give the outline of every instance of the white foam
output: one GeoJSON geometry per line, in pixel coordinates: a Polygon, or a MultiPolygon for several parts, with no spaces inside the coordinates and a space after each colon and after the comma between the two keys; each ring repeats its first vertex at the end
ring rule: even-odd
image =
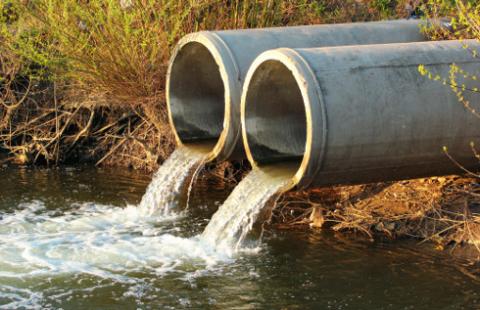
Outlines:
{"type": "Polygon", "coordinates": [[[220,262],[227,262],[232,258],[217,251],[197,237],[184,238],[173,235],[166,227],[174,221],[180,220],[183,215],[179,213],[149,215],[141,212],[140,208],[133,206],[122,208],[87,204],[79,206],[73,210],[59,216],[49,216],[49,211],[45,210],[40,202],[25,203],[23,209],[11,214],[3,214],[0,223],[0,300],[10,300],[9,305],[21,305],[38,299],[35,292],[17,291],[43,279],[58,278],[66,275],[77,274],[90,275],[100,279],[107,279],[116,283],[136,284],[139,280],[134,273],[146,273],[151,275],[162,276],[173,271],[178,271],[181,266],[187,264],[206,270],[220,262]],[[6,289],[16,287],[19,281],[24,284],[16,290],[6,289]]]}
{"type": "Polygon", "coordinates": [[[41,297],[34,289],[30,290],[35,284],[69,275],[89,275],[99,279],[106,279],[115,283],[138,284],[139,280],[134,273],[145,273],[160,276],[177,269],[184,264],[194,264],[201,268],[206,269],[220,261],[225,261],[229,258],[204,244],[198,237],[185,238],[174,236],[180,230],[174,223],[183,219],[184,214],[177,209],[178,198],[192,170],[200,165],[204,155],[192,149],[180,148],[167,160],[157,172],[138,206],[119,207],[94,203],[72,204],[67,211],[47,210],[43,202],[33,201],[20,203],[13,213],[0,213],[0,307],[15,307],[36,308],[41,297]]]}
{"type": "MultiPolygon", "coordinates": [[[[156,174],[139,205],[122,207],[92,203],[75,203],[66,211],[48,210],[42,201],[33,201],[20,203],[13,213],[0,213],[0,303],[5,307],[38,308],[41,304],[43,288],[38,288],[39,283],[48,283],[52,279],[61,279],[81,275],[97,279],[93,286],[102,286],[103,281],[127,284],[130,289],[126,294],[141,294],[135,288],[143,288],[140,274],[161,277],[173,271],[183,273],[185,281],[192,281],[196,276],[218,269],[219,263],[228,263],[235,259],[238,252],[255,253],[259,248],[243,248],[246,236],[267,200],[283,186],[288,178],[284,176],[274,177],[260,171],[253,171],[239,185],[214,216],[202,235],[187,237],[177,236],[178,232],[185,233],[178,224],[187,219],[184,213],[175,209],[178,197],[192,169],[200,165],[203,157],[198,153],[182,150],[175,153],[156,174]]],[[[58,293],[58,288],[54,293],[60,296],[72,294],[71,290],[58,293]]]]}

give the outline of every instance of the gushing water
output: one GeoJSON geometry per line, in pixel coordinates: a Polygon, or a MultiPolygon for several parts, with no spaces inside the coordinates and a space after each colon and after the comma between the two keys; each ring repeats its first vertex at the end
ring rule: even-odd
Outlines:
{"type": "Polygon", "coordinates": [[[82,294],[83,282],[88,283],[89,290],[100,289],[105,285],[124,285],[132,288],[149,285],[145,281],[153,281],[155,277],[162,277],[171,272],[182,272],[182,266],[194,265],[200,270],[208,270],[230,258],[203,243],[196,237],[189,238],[177,236],[180,229],[177,225],[182,219],[182,214],[172,212],[168,215],[160,213],[149,214],[137,206],[118,207],[91,203],[73,204],[70,210],[61,214],[56,211],[48,210],[41,201],[32,201],[18,206],[19,211],[9,214],[0,214],[0,309],[25,308],[39,308],[43,292],[48,292],[52,281],[57,283],[53,291],[63,296],[82,294]],[[63,291],[61,282],[70,289],[63,291]]]}
{"type": "MultiPolygon", "coordinates": [[[[21,169],[0,167],[0,309],[100,309],[111,308],[148,309],[307,308],[386,308],[394,300],[405,301],[398,305],[409,309],[418,306],[412,299],[419,298],[430,308],[471,308],[478,304],[478,283],[457,270],[448,253],[441,253],[427,247],[419,250],[417,243],[365,243],[358,240],[337,239],[329,234],[313,233],[280,234],[281,238],[273,237],[268,247],[255,256],[242,254],[230,257],[199,234],[209,213],[203,206],[215,206],[219,197],[213,192],[205,197],[193,196],[192,206],[208,212],[187,216],[174,210],[169,213],[143,211],[136,205],[118,207],[108,203],[119,204],[122,197],[132,201],[139,198],[145,186],[145,179],[129,173],[72,169],[21,169]],[[350,294],[345,294],[345,278],[352,282],[350,294]],[[439,294],[432,294],[432,286],[439,287],[439,294]],[[377,293],[390,286],[383,297],[377,293]],[[365,278],[369,279],[369,289],[365,289],[365,278]]],[[[256,188],[274,182],[261,176],[249,184],[256,188]]],[[[248,199],[238,201],[236,211],[248,209],[245,205],[250,196],[244,192],[248,199]]],[[[224,228],[216,216],[211,225],[224,228]]],[[[244,191],[253,190],[243,182],[244,191]]],[[[219,212],[226,212],[226,205],[219,212]]]]}
{"type": "Polygon", "coordinates": [[[274,166],[263,170],[257,169],[252,170],[236,187],[224,203],[214,215],[202,235],[201,238],[211,245],[224,252],[233,253],[241,249],[244,245],[247,237],[258,217],[268,202],[276,197],[285,186],[289,183],[293,173],[291,168],[287,166],[274,166]]]}
{"type": "MultiPolygon", "coordinates": [[[[287,184],[292,172],[279,170],[275,174],[268,171],[253,170],[237,187],[213,217],[202,235],[184,236],[185,228],[194,223],[186,223],[185,211],[174,210],[178,200],[193,169],[197,168],[202,164],[205,154],[199,150],[179,148],[162,166],[154,177],[139,205],[120,207],[95,203],[72,203],[67,210],[49,210],[41,200],[21,202],[13,212],[0,212],[0,305],[5,304],[6,308],[37,307],[42,302],[42,294],[48,289],[51,281],[65,282],[67,287],[75,287],[81,291],[83,281],[90,281],[90,287],[101,288],[106,283],[115,283],[129,286],[133,289],[146,285],[143,275],[149,275],[147,279],[164,276],[173,272],[185,272],[185,277],[191,277],[190,269],[194,266],[195,274],[214,269],[218,266],[234,259],[235,253],[252,250],[243,246],[248,234],[266,202],[287,184]]],[[[75,289],[58,293],[63,296],[73,295],[75,289]]]]}
{"type": "Polygon", "coordinates": [[[205,157],[205,153],[201,149],[193,147],[178,147],[162,165],[155,174],[147,189],[146,193],[140,202],[139,209],[150,214],[157,212],[162,212],[167,215],[171,210],[177,206],[179,197],[181,197],[182,192],[185,188],[185,184],[191,175],[193,170],[200,167],[205,157]]]}
{"type": "Polygon", "coordinates": [[[160,275],[174,270],[183,263],[193,263],[206,268],[219,261],[225,261],[226,257],[200,242],[197,237],[184,238],[175,235],[179,230],[175,223],[184,217],[184,211],[174,210],[192,172],[202,164],[205,154],[201,149],[180,147],[169,158],[156,173],[148,187],[139,205],[122,207],[92,203],[72,203],[67,211],[55,210],[48,210],[42,201],[30,201],[21,203],[13,213],[0,212],[0,305],[5,303],[9,307],[30,307],[39,297],[38,292],[30,291],[31,287],[52,279],[70,275],[82,275],[112,281],[116,283],[135,283],[139,280],[131,274],[144,273],[160,275]]]}
{"type": "Polygon", "coordinates": [[[21,204],[15,213],[0,214],[0,277],[11,278],[47,274],[80,272],[122,279],[114,270],[134,270],[145,268],[152,268],[158,271],[177,261],[178,251],[182,252],[183,244],[190,250],[185,250],[184,257],[191,255],[201,257],[205,254],[199,245],[195,251],[192,240],[175,237],[165,230],[166,223],[177,220],[183,216],[182,212],[173,210],[192,170],[201,164],[205,154],[197,149],[180,147],[170,157],[157,172],[138,206],[130,205],[124,208],[94,204],[73,204],[70,210],[59,215],[57,211],[47,210],[41,200],[21,204]]]}

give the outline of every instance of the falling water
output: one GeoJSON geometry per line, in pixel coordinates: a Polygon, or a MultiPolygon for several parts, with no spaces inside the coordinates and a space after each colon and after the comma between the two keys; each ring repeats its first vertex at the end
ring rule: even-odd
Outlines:
{"type": "Polygon", "coordinates": [[[224,203],[213,216],[211,220],[201,236],[203,240],[221,250],[229,253],[236,252],[244,246],[247,237],[258,217],[268,202],[281,192],[281,190],[287,186],[291,179],[294,172],[293,168],[288,165],[275,165],[264,169],[254,169],[243,179],[233,191],[224,203]]]}
{"type": "MultiPolygon", "coordinates": [[[[254,169],[247,176],[235,189],[214,215],[200,238],[201,241],[230,256],[242,248],[247,237],[262,210],[269,200],[275,197],[290,181],[295,168],[288,164],[278,164],[259,169],[254,169]]],[[[187,147],[179,147],[160,168],[155,175],[139,205],[139,210],[151,214],[160,212],[166,215],[175,207],[185,187],[186,182],[192,174],[192,170],[199,169],[205,158],[206,154],[202,146],[191,146],[187,147]]],[[[190,195],[192,183],[188,190],[190,195]]]]}
{"type": "Polygon", "coordinates": [[[201,165],[207,153],[200,147],[196,147],[192,146],[186,147],[181,146],[176,149],[162,165],[155,174],[144,195],[139,205],[139,209],[151,214],[155,212],[162,212],[167,215],[171,210],[177,206],[179,199],[182,195],[182,191],[185,190],[185,185],[189,178],[192,174],[192,170],[198,169],[201,165]]]}

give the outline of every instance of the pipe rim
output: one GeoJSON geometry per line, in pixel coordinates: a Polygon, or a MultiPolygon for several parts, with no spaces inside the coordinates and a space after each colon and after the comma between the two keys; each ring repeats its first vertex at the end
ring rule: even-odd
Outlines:
{"type": "Polygon", "coordinates": [[[234,106],[232,109],[232,103],[239,102],[241,97],[240,72],[233,53],[228,46],[217,34],[212,32],[203,31],[185,35],[176,45],[170,59],[167,71],[166,88],[166,99],[169,124],[174,134],[177,145],[182,146],[186,145],[188,148],[188,143],[184,143],[178,133],[174,121],[174,117],[171,106],[171,75],[175,61],[178,55],[183,48],[190,43],[198,43],[207,49],[217,64],[224,88],[224,110],[222,130],[214,146],[206,156],[206,161],[210,161],[216,159],[221,161],[227,159],[233,152],[240,135],[240,124],[233,115],[234,111],[234,106]]]}
{"type": "Polygon", "coordinates": [[[304,105],[306,120],[306,137],[304,154],[297,170],[284,190],[290,189],[294,187],[304,188],[310,185],[323,163],[327,140],[327,119],[326,110],[321,89],[318,81],[310,65],[298,51],[290,48],[281,48],[264,52],[255,59],[247,73],[241,100],[241,120],[242,138],[247,157],[249,161],[254,169],[261,169],[261,165],[258,164],[253,155],[248,139],[248,132],[246,124],[247,97],[250,84],[257,69],[264,63],[268,61],[275,61],[279,62],[289,70],[294,78],[301,93],[304,105]],[[314,153],[313,150],[321,150],[314,153]]]}

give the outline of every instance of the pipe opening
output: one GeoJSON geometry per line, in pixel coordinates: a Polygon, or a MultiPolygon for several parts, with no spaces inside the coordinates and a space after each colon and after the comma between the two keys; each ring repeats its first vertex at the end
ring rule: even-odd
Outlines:
{"type": "Polygon", "coordinates": [[[169,95],[169,106],[172,120],[179,139],[184,143],[218,139],[223,129],[223,125],[225,109],[224,103],[225,89],[224,83],[222,79],[219,67],[210,51],[203,44],[196,42],[190,42],[181,47],[172,64],[170,76],[169,95]]]}
{"type": "Polygon", "coordinates": [[[254,161],[259,165],[290,161],[298,168],[301,164],[305,151],[307,135],[307,117],[302,93],[293,73],[281,62],[277,60],[268,60],[258,66],[249,83],[245,99],[245,126],[249,149],[254,161]]]}

